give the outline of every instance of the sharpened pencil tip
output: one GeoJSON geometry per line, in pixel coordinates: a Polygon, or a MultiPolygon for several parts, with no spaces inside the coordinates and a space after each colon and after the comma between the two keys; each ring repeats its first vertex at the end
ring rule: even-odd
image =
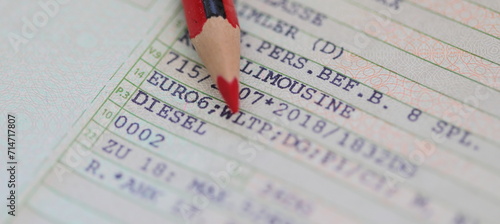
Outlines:
{"type": "Polygon", "coordinates": [[[230,83],[221,76],[217,76],[217,85],[222,96],[229,108],[233,114],[237,113],[239,110],[239,82],[237,78],[234,78],[230,83]]]}

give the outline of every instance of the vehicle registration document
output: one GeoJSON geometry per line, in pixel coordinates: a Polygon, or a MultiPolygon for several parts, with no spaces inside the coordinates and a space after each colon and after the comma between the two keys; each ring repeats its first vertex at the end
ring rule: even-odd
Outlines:
{"type": "MultiPolygon", "coordinates": [[[[241,28],[240,90],[241,112],[231,113],[197,55],[190,41],[180,0],[42,0],[30,2],[14,1],[2,3],[2,42],[1,46],[2,70],[2,111],[18,118],[16,157],[7,157],[7,151],[1,153],[7,171],[12,163],[18,178],[14,208],[2,204],[2,223],[176,223],[265,224],[398,223],[480,224],[499,223],[500,210],[500,3],[495,0],[237,0],[235,4],[241,28]]],[[[2,199],[9,198],[8,178],[2,177],[2,199]]]]}

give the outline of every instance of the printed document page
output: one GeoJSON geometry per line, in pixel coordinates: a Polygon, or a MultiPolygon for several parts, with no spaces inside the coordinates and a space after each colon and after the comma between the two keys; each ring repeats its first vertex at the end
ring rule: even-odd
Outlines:
{"type": "MultiPolygon", "coordinates": [[[[76,50],[66,52],[54,65],[69,70],[74,61],[84,60],[94,54],[103,61],[84,65],[90,69],[98,65],[113,71],[92,80],[80,79],[93,88],[87,108],[72,112],[75,124],[66,126],[67,133],[57,139],[58,143],[33,169],[25,190],[16,196],[14,208],[6,207],[5,223],[258,223],[262,224],[291,223],[421,223],[476,224],[497,223],[500,216],[500,53],[500,4],[493,0],[237,0],[235,4],[241,29],[240,90],[241,110],[234,115],[230,112],[190,42],[181,3],[177,0],[107,0],[105,6],[121,6],[94,16],[91,7],[99,7],[96,1],[70,1],[59,10],[80,8],[64,18],[73,18],[76,26],[84,19],[104,20],[95,32],[124,32],[128,26],[119,20],[121,10],[138,10],[128,14],[149,18],[122,18],[140,32],[123,39],[139,41],[132,43],[100,43],[111,49],[124,45],[132,53],[76,50]]],[[[4,159],[11,162],[22,176],[23,156],[4,159]]],[[[23,151],[23,132],[19,132],[17,152],[23,151]]],[[[74,91],[68,90],[66,98],[84,99],[74,91]]],[[[72,79],[69,75],[59,85],[73,87],[72,79]]],[[[92,44],[95,39],[82,37],[80,44],[92,44]]],[[[24,145],[31,150],[22,155],[36,153],[35,145],[24,145]]],[[[49,45],[38,54],[51,53],[49,45]]],[[[23,66],[22,61],[14,61],[12,65],[23,66]]],[[[48,101],[51,107],[59,107],[58,103],[48,101]]],[[[17,108],[11,107],[7,112],[15,114],[17,108]]],[[[48,87],[39,91],[56,91],[48,87]]]]}
{"type": "MultiPolygon", "coordinates": [[[[40,170],[40,166],[67,134],[86,109],[95,102],[96,97],[116,71],[130,56],[131,52],[143,42],[145,37],[160,20],[166,6],[157,5],[153,8],[152,1],[87,0],[83,1],[59,0],[38,0],[34,1],[0,1],[0,78],[0,109],[2,126],[7,121],[8,113],[16,117],[15,130],[17,134],[17,148],[23,149],[16,152],[20,167],[16,180],[16,193],[24,192],[40,170]]],[[[0,194],[2,198],[7,191],[6,176],[3,172],[0,176],[0,194]]],[[[5,164],[6,153],[0,153],[0,164],[5,164]]],[[[0,138],[7,139],[7,130],[0,131],[0,138]]],[[[0,219],[7,213],[0,211],[0,219]]]]}

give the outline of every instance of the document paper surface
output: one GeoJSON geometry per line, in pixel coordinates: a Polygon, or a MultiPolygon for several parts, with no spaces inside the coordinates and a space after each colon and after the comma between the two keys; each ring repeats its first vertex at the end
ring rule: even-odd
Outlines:
{"type": "Polygon", "coordinates": [[[500,5],[495,0],[344,0],[332,1],[310,0],[272,0],[236,1],[236,8],[242,32],[241,40],[240,81],[241,112],[232,115],[190,43],[180,0],[122,0],[115,4],[135,4],[140,11],[157,15],[142,40],[114,74],[104,74],[110,80],[40,168],[30,187],[22,194],[15,217],[7,217],[5,223],[250,223],[318,223],[434,223],[465,224],[496,223],[500,217],[500,77],[500,5]]]}

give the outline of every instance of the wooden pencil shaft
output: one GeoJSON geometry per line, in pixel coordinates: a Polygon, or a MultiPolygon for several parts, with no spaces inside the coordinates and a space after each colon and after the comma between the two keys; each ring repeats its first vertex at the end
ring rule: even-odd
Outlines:
{"type": "Polygon", "coordinates": [[[226,18],[226,14],[224,5],[222,0],[202,0],[204,7],[205,14],[207,19],[213,17],[222,16],[220,17],[226,18]]]}
{"type": "Polygon", "coordinates": [[[240,38],[240,30],[231,26],[226,20],[221,17],[212,17],[206,21],[202,31],[199,35],[192,39],[192,42],[195,47],[198,54],[202,60],[208,71],[213,76],[221,76],[229,81],[239,76],[240,38]]]}

